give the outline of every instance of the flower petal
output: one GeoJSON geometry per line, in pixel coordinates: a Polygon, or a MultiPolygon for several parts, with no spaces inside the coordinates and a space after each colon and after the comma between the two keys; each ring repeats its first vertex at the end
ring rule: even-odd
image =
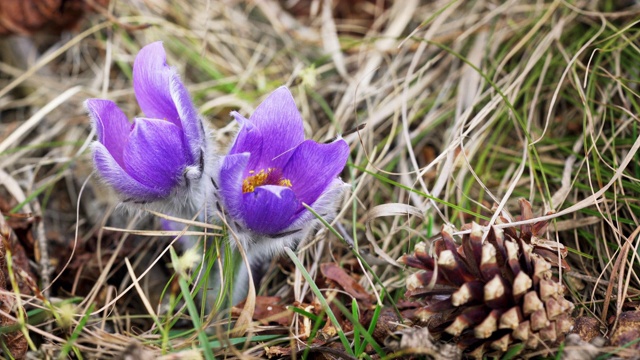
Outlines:
{"type": "Polygon", "coordinates": [[[283,177],[290,180],[293,190],[300,201],[307,204],[311,204],[316,201],[343,169],[349,154],[349,146],[342,138],[329,144],[319,144],[312,140],[306,140],[296,149],[291,158],[283,170],[283,177]]]}
{"type": "Polygon", "coordinates": [[[170,80],[175,71],[166,64],[166,54],[163,47],[162,42],[154,42],[141,49],[135,59],[133,69],[133,79],[134,91],[138,102],[145,116],[150,118],[165,119],[182,128],[178,112],[170,90],[170,80]]]}
{"type": "Polygon", "coordinates": [[[287,87],[282,86],[270,94],[256,109],[249,119],[258,129],[264,139],[258,163],[261,168],[267,168],[272,167],[283,168],[291,156],[294,148],[304,141],[304,133],[303,120],[297,108],[292,95],[287,87]]]}
{"type": "Polygon", "coordinates": [[[178,73],[173,73],[170,78],[170,89],[171,97],[176,108],[181,122],[181,126],[184,132],[184,136],[190,150],[192,157],[192,162],[199,158],[204,146],[205,138],[203,125],[194,106],[189,93],[181,81],[178,73]]]}
{"type": "Polygon", "coordinates": [[[235,111],[231,113],[234,117],[241,125],[240,131],[239,131],[229,152],[229,154],[247,153],[251,154],[248,165],[245,170],[244,176],[247,176],[249,170],[255,170],[259,171],[265,168],[258,168],[261,157],[260,155],[262,151],[263,141],[264,141],[262,135],[257,127],[251,122],[235,111]]]}
{"type": "Polygon", "coordinates": [[[97,99],[88,99],[85,104],[91,119],[97,135],[98,141],[102,143],[118,164],[123,165],[122,158],[123,149],[127,142],[132,125],[126,116],[115,103],[109,100],[97,99]]]}
{"type": "MultiPolygon", "coordinates": [[[[336,217],[336,209],[341,198],[349,185],[345,184],[340,178],[334,178],[332,181],[320,196],[311,204],[309,204],[325,221],[330,222],[336,217]]],[[[293,223],[289,228],[302,228],[307,227],[317,220],[316,215],[302,207],[296,215],[293,223]]]]}
{"type": "Polygon", "coordinates": [[[184,169],[188,165],[192,165],[189,161],[190,156],[182,141],[181,131],[178,127],[168,121],[153,119],[137,118],[134,122],[134,127],[127,145],[124,150],[124,156],[125,170],[134,178],[140,182],[159,191],[168,196],[173,187],[177,184],[184,169]]]}
{"type": "Polygon", "coordinates": [[[243,153],[239,154],[234,154],[225,156],[220,170],[220,193],[226,209],[232,217],[238,218],[242,216],[243,207],[242,202],[243,200],[242,185],[244,178],[244,173],[248,163],[250,155],[249,153],[243,153]]]}
{"type": "Polygon", "coordinates": [[[248,228],[258,233],[267,234],[277,234],[291,224],[294,216],[300,204],[294,193],[290,188],[272,185],[265,185],[255,189],[255,191],[243,194],[243,218],[248,228]]]}
{"type": "Polygon", "coordinates": [[[95,166],[104,181],[114,188],[118,192],[126,198],[136,201],[142,201],[153,200],[161,197],[163,195],[157,189],[151,188],[142,184],[130,176],[115,160],[107,148],[102,144],[95,141],[92,145],[93,156],[95,166]]]}

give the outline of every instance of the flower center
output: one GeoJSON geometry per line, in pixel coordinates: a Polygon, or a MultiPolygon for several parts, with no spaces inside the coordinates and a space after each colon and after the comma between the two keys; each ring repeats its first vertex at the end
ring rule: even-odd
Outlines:
{"type": "Polygon", "coordinates": [[[256,187],[267,185],[276,185],[288,187],[291,187],[291,181],[282,177],[282,173],[277,169],[273,168],[269,168],[266,170],[263,169],[256,173],[254,170],[249,171],[250,175],[245,178],[243,182],[242,189],[243,193],[249,193],[254,191],[256,187]]]}

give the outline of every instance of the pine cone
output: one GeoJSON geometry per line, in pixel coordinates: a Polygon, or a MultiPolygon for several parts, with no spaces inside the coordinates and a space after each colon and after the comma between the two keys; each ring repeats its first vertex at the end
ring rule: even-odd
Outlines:
{"type": "MultiPolygon", "coordinates": [[[[417,243],[413,254],[403,256],[399,261],[407,265],[421,270],[407,278],[407,297],[422,298],[427,305],[415,311],[414,320],[427,326],[434,335],[457,342],[467,356],[480,357],[493,349],[498,354],[517,344],[522,349],[536,349],[544,343],[550,345],[560,341],[572,326],[571,315],[575,305],[564,298],[564,286],[553,277],[552,266],[569,267],[563,259],[567,250],[555,243],[538,237],[544,233],[547,222],[537,223],[501,229],[492,225],[483,243],[484,229],[478,224],[466,224],[463,229],[470,229],[472,233],[463,235],[461,247],[455,244],[450,227],[444,227],[440,237],[431,244],[431,255],[427,254],[428,243],[417,243]]],[[[531,205],[525,200],[520,200],[521,219],[532,219],[531,205]]],[[[497,224],[510,222],[505,218],[500,217],[497,224]]]]}

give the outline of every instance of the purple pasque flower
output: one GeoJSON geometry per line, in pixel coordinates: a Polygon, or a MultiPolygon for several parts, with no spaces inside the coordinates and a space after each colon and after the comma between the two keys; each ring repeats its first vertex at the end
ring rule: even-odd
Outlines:
{"type": "Polygon", "coordinates": [[[97,141],[92,144],[94,163],[103,180],[115,189],[125,200],[136,202],[150,202],[169,198],[175,189],[188,187],[193,180],[200,179],[203,172],[206,143],[204,128],[190,97],[175,69],[166,65],[166,55],[161,42],[156,42],[143,47],[135,58],[133,69],[133,84],[135,95],[145,117],[135,118],[132,123],[113,101],[102,99],[87,99],[86,105],[97,135],[97,141]]]}
{"type": "Polygon", "coordinates": [[[231,113],[242,126],[227,156],[222,161],[219,176],[219,196],[226,211],[238,230],[249,230],[254,243],[258,237],[283,238],[293,233],[299,232],[298,240],[307,234],[316,217],[304,207],[303,203],[308,204],[322,216],[329,217],[335,212],[335,203],[341,196],[345,185],[338,177],[344,167],[349,154],[349,146],[342,138],[328,144],[321,144],[304,138],[303,120],[287,87],[280,87],[268,96],[248,119],[236,112],[231,113]]]}

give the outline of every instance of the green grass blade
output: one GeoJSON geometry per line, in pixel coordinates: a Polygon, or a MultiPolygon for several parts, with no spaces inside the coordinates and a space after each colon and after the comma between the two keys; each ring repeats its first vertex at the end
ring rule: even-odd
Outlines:
{"type": "MultiPolygon", "coordinates": [[[[210,360],[216,359],[212,351],[206,332],[202,329],[198,310],[193,300],[186,280],[184,274],[178,274],[178,282],[193,325],[197,332],[199,341],[202,348],[205,359],[210,360]]],[[[172,262],[175,268],[178,261],[178,257],[173,247],[170,250],[172,262]]]]}
{"type": "Polygon", "coordinates": [[[57,359],[66,359],[70,351],[75,348],[74,344],[83,330],[87,323],[94,308],[95,304],[92,303],[87,309],[72,333],[70,337],[67,342],[63,345],[60,353],[57,359]]]}
{"type": "Polygon", "coordinates": [[[349,342],[342,328],[321,292],[294,252],[290,248],[286,247],[284,249],[286,253],[291,259],[309,285],[311,290],[318,299],[323,309],[327,314],[335,327],[339,337],[346,351],[349,355],[354,356],[354,354],[349,342]]]}

